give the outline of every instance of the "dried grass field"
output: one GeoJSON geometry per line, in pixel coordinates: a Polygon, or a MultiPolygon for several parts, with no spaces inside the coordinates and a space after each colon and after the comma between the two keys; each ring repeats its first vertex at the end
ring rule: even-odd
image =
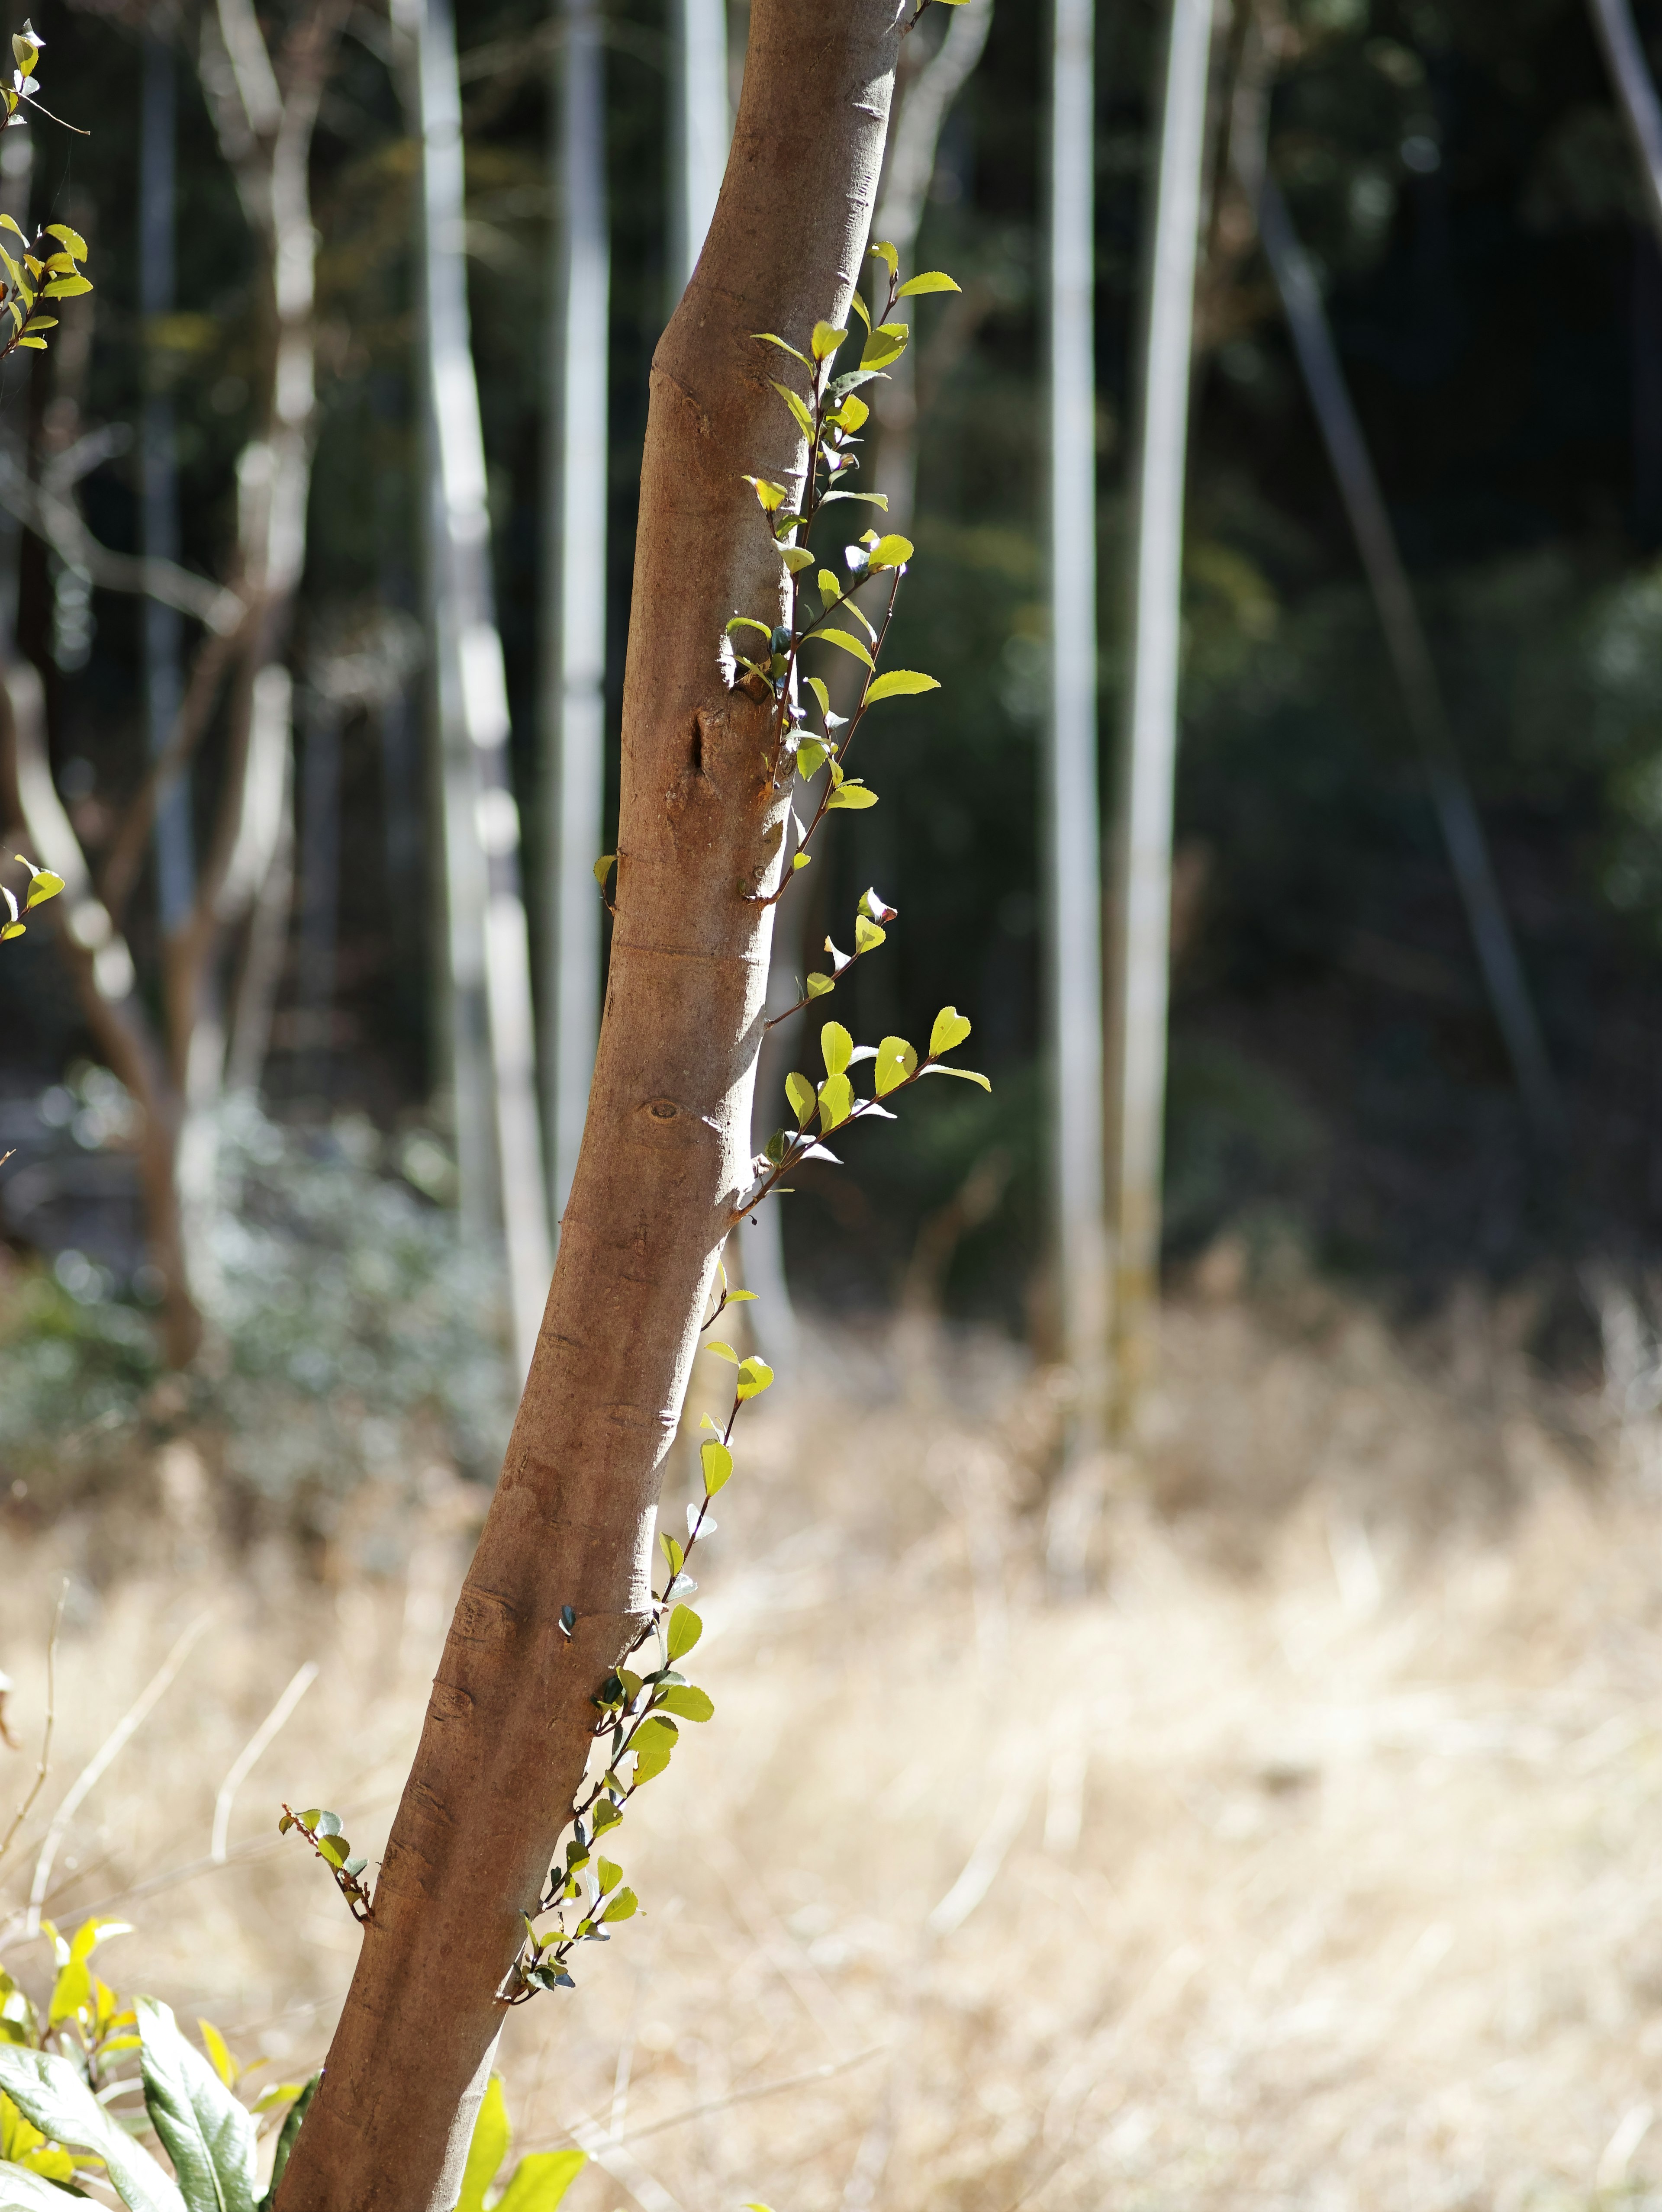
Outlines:
{"type": "MultiPolygon", "coordinates": [[[[1161,1401],[1145,1456],[1103,1468],[1088,1595],[1047,1596],[1038,1478],[1056,1421],[1054,1389],[996,1340],[840,1342],[831,1384],[756,1410],[703,1572],[697,1674],[718,1710],[630,1814],[620,1854],[645,1912],[581,1962],[579,1989],[514,2013],[501,2057],[519,2148],[589,2147],[572,2212],[723,2212],[758,2198],[784,2212],[1093,2212],[1099,2207],[1518,2208],[1661,2201],[1662,1516],[1642,1423],[1622,1430],[1605,1395],[1549,1389],[1513,1349],[1519,1317],[1470,1299],[1405,1345],[1364,1311],[1314,1292],[1270,1309],[1197,1298],[1167,1312],[1161,1401]]],[[[171,1685],[66,1826],[52,1877],[52,1912],[117,1911],[136,1927],[102,1955],[123,1989],[154,1990],[290,2080],[320,2059],[358,1939],[321,1870],[273,1828],[278,1802],[334,1805],[359,1848],[378,1848],[408,1757],[479,1498],[435,1468],[415,1517],[366,1488],[321,1556],[222,1546],[198,1465],[176,1446],[97,1519],[6,1537],[0,1664],[16,1680],[4,1795],[21,1794],[38,1741],[51,1592],[69,1571],[52,1780],[0,1881],[7,1911],[26,1897],[46,1814],[184,1632],[204,1622],[171,1685]],[[208,1864],[216,1794],[262,1717],[305,1661],[322,1672],[235,1796],[226,1865],[208,1864]]],[[[5,1963],[26,1982],[46,1971],[12,1917],[5,1963]]]]}

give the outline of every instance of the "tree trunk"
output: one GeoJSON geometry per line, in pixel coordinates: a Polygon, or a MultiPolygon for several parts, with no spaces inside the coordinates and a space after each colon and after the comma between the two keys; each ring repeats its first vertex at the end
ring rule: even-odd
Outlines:
{"type": "Polygon", "coordinates": [[[1094,125],[1093,0],[1056,0],[1052,53],[1048,360],[1050,433],[1049,554],[1050,605],[1050,701],[1042,815],[1045,843],[1051,1203],[1062,1352],[1078,1377],[1074,1443],[1085,1453],[1101,1442],[1107,1328],[1107,1258],[1104,1206],[1102,944],[1097,697],[1096,453],[1093,322],[1094,125]]]}
{"type": "Polygon", "coordinates": [[[580,1151],[600,1022],[601,910],[592,868],[605,848],[605,796],[610,263],[606,167],[605,77],[600,15],[592,0],[565,0],[566,39],[556,57],[557,236],[551,351],[557,368],[549,420],[548,480],[545,496],[543,823],[545,858],[542,1062],[553,1218],[557,1224],[568,1200],[580,1151]]]}
{"type": "Polygon", "coordinates": [[[782,609],[778,560],[742,471],[801,478],[806,450],[770,384],[775,364],[751,334],[767,328],[805,335],[817,317],[843,318],[866,246],[900,33],[895,0],[755,0],[744,94],[727,177],[700,268],[655,354],[644,462],[624,702],[617,931],[588,1119],[543,1330],[493,1507],[458,1608],[365,1929],[362,1954],[324,2076],[279,2193],[284,2212],[447,2212],[456,2201],[466,2142],[505,2013],[498,1996],[591,1747],[592,1697],[647,1616],[659,1468],[673,1436],[714,1264],[751,1177],[750,1107],[773,911],[743,894],[777,880],[786,799],[759,767],[770,708],[723,686],[715,647],[731,613],[782,609]]]}
{"type": "Polygon", "coordinates": [[[1214,0],[1173,0],[1163,99],[1141,398],[1128,678],[1115,834],[1108,1069],[1110,1187],[1113,1246],[1113,1413],[1121,1425],[1132,1426],[1153,1357],[1152,1332],[1158,1289],[1168,1015],[1172,835],[1181,631],[1182,558],[1193,325],[1205,159],[1208,78],[1213,38],[1214,0]]]}

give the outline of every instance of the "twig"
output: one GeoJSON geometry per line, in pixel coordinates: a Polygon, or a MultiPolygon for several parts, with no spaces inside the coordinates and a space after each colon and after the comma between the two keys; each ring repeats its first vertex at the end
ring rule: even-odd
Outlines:
{"type": "MultiPolygon", "coordinates": [[[[630,2144],[650,2136],[747,2102],[807,2086],[839,2075],[887,2051],[892,2046],[880,2044],[846,2058],[831,2061],[800,2074],[740,2089],[719,2098],[705,2101],[607,2138],[612,2143],[630,2144]]],[[[577,2128],[594,2128],[597,2124],[584,2121],[567,2131],[578,2141],[577,2128]]]]}
{"type": "Polygon", "coordinates": [[[0,1861],[3,1861],[46,1783],[50,1769],[50,1751],[55,1720],[55,1662],[59,1632],[70,1583],[65,1576],[55,1607],[46,1653],[46,1700],[41,1751],[34,1778],[27,1795],[15,1813],[3,1839],[0,1841],[0,1861]]]}
{"type": "Polygon", "coordinates": [[[30,1891],[25,1934],[30,1939],[40,1934],[40,1912],[56,1855],[71,1820],[88,1795],[142,1723],[174,1679],[186,1656],[213,1617],[206,1611],[186,1629],[141,1695],[75,1780],[48,1827],[35,1867],[30,1891]]]}
{"type": "Polygon", "coordinates": [[[224,634],[235,627],[245,610],[240,595],[196,575],[176,562],[152,556],[137,556],[117,552],[94,538],[71,502],[31,482],[9,461],[0,456],[0,505],[43,541],[70,568],[101,588],[145,597],[171,607],[203,623],[211,633],[224,634]]]}
{"type": "Polygon", "coordinates": [[[253,1766],[287,1721],[320,1670],[317,1662],[307,1661],[296,1672],[280,1698],[234,1762],[218,1791],[215,1804],[210,1858],[216,1864],[226,1861],[229,1820],[234,1797],[253,1766]]]}

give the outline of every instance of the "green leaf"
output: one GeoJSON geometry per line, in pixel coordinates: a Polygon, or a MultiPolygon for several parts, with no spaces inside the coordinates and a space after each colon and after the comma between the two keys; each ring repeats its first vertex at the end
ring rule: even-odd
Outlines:
{"type": "Polygon", "coordinates": [[[714,1716],[714,1703],[703,1690],[691,1685],[669,1687],[662,1692],[660,1701],[662,1709],[684,1719],[696,1723],[705,1723],[714,1716]]]}
{"type": "Polygon", "coordinates": [[[805,678],[807,686],[817,702],[823,717],[830,715],[831,708],[828,688],[823,680],[816,677],[809,676],[805,678]]]}
{"type": "Polygon", "coordinates": [[[810,738],[801,741],[797,749],[796,763],[799,773],[805,778],[812,778],[825,764],[829,754],[827,746],[819,739],[810,738]]]}
{"type": "Polygon", "coordinates": [[[141,2064],[147,2110],[193,2212],[254,2212],[255,2136],[252,2117],[181,2033],[170,2009],[158,2000],[140,1997],[136,2007],[142,2040],[141,2064]]]}
{"type": "Polygon", "coordinates": [[[898,274],[898,256],[896,247],[887,241],[876,241],[868,246],[868,256],[881,258],[888,269],[892,278],[898,274]]]}
{"type": "Polygon", "coordinates": [[[971,1024],[967,1018],[959,1014],[955,1007],[947,1006],[939,1011],[931,1031],[928,1056],[934,1059],[955,1048],[971,1034],[971,1024]]]}
{"type": "Polygon", "coordinates": [[[529,2154],[519,2161],[508,2185],[498,2201],[495,2212],[556,2212],[574,2180],[587,2163],[587,2154],[581,2150],[569,2149],[555,2152],[529,2154]]]}
{"type": "MultiPolygon", "coordinates": [[[[900,287],[897,297],[900,299],[927,294],[960,292],[961,287],[947,275],[941,271],[930,271],[916,275],[900,287]]],[[[946,0],[946,4],[959,4],[961,0],[946,0]]]]}
{"type": "Polygon", "coordinates": [[[597,882],[604,892],[616,862],[616,855],[603,855],[594,863],[593,872],[597,882]]]}
{"type": "Polygon", "coordinates": [[[454,2212],[484,2212],[485,2193],[506,2159],[510,2143],[510,2127],[500,2076],[493,2073],[490,2077],[470,2142],[460,2197],[454,2212]]]}
{"type": "Polygon", "coordinates": [[[783,399],[804,435],[812,438],[813,434],[813,421],[807,407],[801,397],[788,386],[776,380],[770,380],[775,390],[783,399]]]}
{"type": "MultiPolygon", "coordinates": [[[[0,2166],[0,2212],[65,2212],[84,2192],[67,2193],[43,2172],[9,2161],[0,2166]]],[[[74,2170],[68,2159],[64,2159],[66,2182],[74,2170]]],[[[159,2179],[161,2169],[155,2167],[159,2179]]]]}
{"type": "Polygon", "coordinates": [[[53,224],[46,227],[47,234],[66,246],[77,260],[84,260],[88,256],[88,249],[83,237],[65,224],[53,224]]]}
{"type": "Polygon", "coordinates": [[[667,1655],[673,1664],[697,1645],[703,1633],[703,1623],[697,1613],[685,1604],[678,1604],[672,1612],[667,1638],[667,1655]]]}
{"type": "Polygon", "coordinates": [[[794,1072],[787,1076],[785,1085],[788,1100],[796,1117],[799,1128],[805,1126],[814,1109],[816,1095],[814,1086],[807,1077],[797,1072],[794,1072]]]}
{"type": "Polygon", "coordinates": [[[70,297],[90,292],[94,288],[90,281],[82,276],[58,277],[40,288],[40,296],[50,298],[61,298],[70,297]]]}
{"type": "Polygon", "coordinates": [[[775,1378],[772,1368],[759,1357],[752,1356],[743,1363],[737,1388],[737,1396],[742,1402],[760,1395],[771,1386],[775,1378]]]}
{"type": "Polygon", "coordinates": [[[843,595],[839,580],[831,570],[821,568],[816,578],[816,584],[823,599],[831,605],[838,602],[843,595]]]}
{"type": "Polygon", "coordinates": [[[862,492],[837,489],[824,493],[820,502],[821,506],[840,500],[859,501],[874,505],[886,512],[889,502],[886,494],[862,492]]]}
{"type": "Polygon", "coordinates": [[[740,617],[734,617],[725,626],[725,632],[728,635],[740,629],[749,629],[758,632],[771,643],[772,630],[770,625],[756,618],[740,617]]]}
{"type": "Polygon", "coordinates": [[[835,980],[832,976],[816,971],[809,974],[806,978],[805,988],[806,995],[811,1000],[831,992],[835,988],[835,980]]]}
{"type": "Polygon", "coordinates": [[[832,643],[858,659],[869,670],[874,666],[872,656],[866,645],[846,631],[833,628],[816,629],[812,634],[813,640],[832,643]]]}
{"type": "Polygon", "coordinates": [[[910,336],[908,325],[884,324],[875,327],[863,349],[860,364],[862,368],[880,369],[887,368],[904,352],[910,336]]]}
{"type": "Polygon", "coordinates": [[[601,1895],[609,1895],[622,1880],[622,1868],[618,1864],[601,1856],[596,1867],[596,1875],[601,1895]]]}
{"type": "Polygon", "coordinates": [[[816,556],[807,549],[797,547],[785,547],[781,549],[781,557],[788,570],[794,574],[798,574],[813,565],[816,556]]]}
{"type": "Polygon", "coordinates": [[[844,398],[831,418],[843,430],[852,433],[862,428],[869,417],[870,410],[867,403],[851,392],[844,398]]]}
{"type": "Polygon", "coordinates": [[[350,1843],[342,1836],[320,1836],[318,1841],[319,1852],[327,1863],[338,1869],[344,1868],[350,1855],[350,1843]]]}
{"type": "Polygon", "coordinates": [[[882,536],[870,550],[867,569],[871,572],[898,568],[912,559],[916,550],[912,541],[898,533],[882,536]]]}
{"type": "Polygon", "coordinates": [[[818,1093],[821,1130],[827,1134],[845,1121],[852,1112],[854,1096],[849,1079],[844,1073],[837,1073],[828,1076],[818,1093]]]}
{"type": "Polygon", "coordinates": [[[633,1917],[638,1909],[638,1900],[634,1892],[627,1887],[618,1891],[600,1916],[601,1921],[606,1923],[619,1923],[633,1917]]]}
{"type": "Polygon", "coordinates": [[[806,366],[813,365],[801,351],[776,334],[769,332],[751,333],[754,339],[773,344],[786,352],[806,366]]]}
{"type": "Polygon", "coordinates": [[[860,914],[855,920],[855,934],[857,954],[865,954],[879,947],[886,941],[886,933],[884,928],[860,914]]]}
{"type": "Polygon", "coordinates": [[[904,1039],[896,1036],[884,1037],[879,1047],[874,1073],[874,1094],[881,1098],[915,1074],[917,1065],[917,1055],[914,1048],[904,1039]]]}
{"type": "Polygon", "coordinates": [[[716,1495],[730,1478],[734,1470],[733,1455],[728,1447],[718,1442],[706,1441],[700,1449],[701,1467],[706,1498],[716,1495]]]}
{"type": "Polygon", "coordinates": [[[868,706],[894,696],[919,695],[941,688],[937,678],[919,672],[905,670],[890,670],[877,677],[867,691],[865,703],[868,706]]]}
{"type": "Polygon", "coordinates": [[[810,343],[815,362],[822,362],[832,357],[848,337],[847,327],[840,328],[823,319],[814,325],[810,343]]]}
{"type": "Polygon", "coordinates": [[[991,1086],[989,1079],[984,1074],[939,1061],[925,1066],[921,1072],[925,1075],[943,1075],[966,1080],[977,1085],[990,1094],[991,1086]]]}
{"type": "Polygon", "coordinates": [[[228,2088],[234,2088],[240,2070],[222,2034],[211,2022],[198,2016],[198,2023],[207,2055],[221,2081],[228,2088]]]}
{"type": "Polygon", "coordinates": [[[675,1576],[680,1574],[685,1557],[683,1548],[677,1540],[667,1533],[660,1533],[659,1542],[672,1575],[675,1576]]]}
{"type": "Polygon", "coordinates": [[[835,1076],[843,1073],[850,1063],[854,1048],[853,1040],[849,1031],[840,1023],[831,1022],[823,1025],[821,1032],[822,1055],[827,1075],[835,1076]]]}
{"type": "Polygon", "coordinates": [[[861,781],[850,779],[841,782],[825,801],[827,809],[864,810],[878,804],[879,794],[867,787],[861,781]]]}
{"type": "Polygon", "coordinates": [[[764,511],[770,514],[782,506],[788,495],[787,486],[752,476],[746,476],[741,479],[752,486],[764,511]]]}
{"type": "Polygon", "coordinates": [[[737,1365],[739,1362],[739,1356],[731,1346],[721,1340],[710,1340],[706,1342],[703,1348],[727,1362],[737,1365]]]}
{"type": "MultiPolygon", "coordinates": [[[[112,2181],[131,2212],[187,2212],[185,2198],[155,2160],[140,2148],[96,2100],[70,2062],[53,2053],[0,2044],[0,2086],[26,2118],[48,2138],[65,2147],[90,2152],[104,2159],[112,2181]]],[[[54,2191],[54,2201],[61,2203],[61,2192],[54,2191]]],[[[199,2212],[194,2203],[188,2212],[199,2212]]]]}

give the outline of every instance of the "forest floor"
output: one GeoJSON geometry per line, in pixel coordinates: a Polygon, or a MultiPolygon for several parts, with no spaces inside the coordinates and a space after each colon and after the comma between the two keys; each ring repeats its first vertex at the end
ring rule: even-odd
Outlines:
{"type": "MultiPolygon", "coordinates": [[[[783,2212],[1098,2212],[1098,2208],[1539,2208],[1662,2201],[1662,1498],[1643,1425],[1622,1431],[1604,1396],[1549,1386],[1517,1351],[1527,1316],[1466,1297],[1410,1343],[1356,1304],[1310,1288],[1269,1308],[1196,1297],[1166,1312],[1161,1388],[1144,1454],[1106,1467],[1093,1533],[1092,1594],[1047,1595],[1040,1477],[1056,1428],[1055,1388],[994,1339],[836,1340],[826,1381],[756,1408],[700,1578],[706,1634],[694,1670],[717,1708],[629,1816],[621,1856],[644,1913],[581,1960],[579,1986],[514,2013],[501,2060],[519,2149],[588,2145],[570,2212],[728,2212],[758,2198],[783,2212]]],[[[314,1861],[273,1832],[278,1801],[336,1807],[358,1849],[379,1848],[411,1750],[478,1498],[435,1468],[414,1518],[364,1489],[320,1559],[271,1540],[233,1559],[188,1451],[176,1446],[125,1504],[7,1543],[0,1650],[22,1750],[0,1753],[0,1792],[21,1795],[39,1725],[50,1592],[70,1572],[50,1804],[183,1632],[206,1620],[175,1680],[70,1825],[54,1871],[51,1909],[67,1923],[95,1909],[136,1923],[100,1957],[120,1988],[154,1990],[290,2080],[321,2058],[357,1933],[314,1861]],[[261,1717],[306,1660],[323,1671],[236,1798],[227,1867],[205,1867],[216,1791],[261,1717]]],[[[40,1820],[0,1883],[0,1910],[27,1891],[40,1820]]],[[[13,1941],[6,1965],[38,1981],[45,1955],[13,1941]]]]}

